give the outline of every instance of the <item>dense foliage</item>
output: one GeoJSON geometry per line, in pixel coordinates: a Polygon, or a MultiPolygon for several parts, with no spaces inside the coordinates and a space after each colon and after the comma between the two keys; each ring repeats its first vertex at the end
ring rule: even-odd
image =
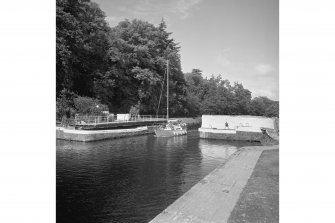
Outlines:
{"type": "Polygon", "coordinates": [[[56,67],[57,71],[56,80],[56,88],[58,93],[65,88],[75,92],[79,94],[91,97],[96,95],[96,88],[97,82],[101,81],[106,72],[107,68],[109,44],[108,38],[110,29],[105,21],[105,16],[96,3],[93,3],[88,0],[57,0],[56,11],[56,67]]]}
{"type": "MultiPolygon", "coordinates": [[[[138,104],[142,114],[155,114],[158,107],[160,92],[164,79],[164,75],[166,68],[166,60],[169,60],[171,101],[173,101],[172,114],[183,114],[180,110],[185,94],[184,89],[185,83],[180,63],[179,48],[172,38],[169,37],[170,33],[166,32],[166,26],[164,20],[156,27],[150,23],[137,20],[130,21],[126,20],[121,22],[111,30],[110,43],[110,72],[114,78],[115,87],[110,101],[106,101],[111,110],[124,112],[128,111],[131,106],[138,104]]],[[[102,95],[97,96],[103,99],[102,95]]],[[[165,112],[161,110],[159,113],[165,112]]]]}
{"type": "Polygon", "coordinates": [[[228,80],[223,80],[221,76],[206,78],[204,79],[202,75],[202,71],[198,69],[193,69],[191,73],[186,73],[185,77],[187,84],[187,96],[189,116],[195,116],[201,114],[215,114],[238,115],[250,115],[274,117],[279,117],[279,102],[273,101],[265,97],[257,97],[251,100],[251,92],[243,87],[243,85],[237,82],[232,85],[228,80]]]}
{"type": "Polygon", "coordinates": [[[169,60],[170,110],[170,116],[197,116],[203,114],[217,114],[278,116],[279,104],[265,97],[251,98],[251,92],[238,83],[231,84],[220,76],[208,78],[203,78],[201,70],[195,69],[190,73],[183,74],[181,64],[178,44],[166,30],[166,25],[163,19],[158,26],[140,20],[122,21],[115,27],[109,27],[106,22],[104,13],[97,4],[86,0],[56,0],[56,19],[57,24],[56,37],[56,64],[57,118],[72,117],[76,114],[99,114],[102,110],[107,109],[113,113],[152,114],[166,114],[166,88],[162,88],[166,83],[166,61],[169,60]]]}
{"type": "Polygon", "coordinates": [[[88,97],[83,97],[73,93],[74,92],[72,92],[65,89],[63,90],[62,90],[57,98],[56,103],[56,116],[58,120],[70,119],[74,117],[76,114],[81,115],[96,115],[98,116],[103,114],[103,111],[108,111],[108,109],[107,105],[103,104],[97,99],[92,98],[88,97]]]}
{"type": "Polygon", "coordinates": [[[258,116],[278,117],[279,117],[279,102],[277,101],[273,101],[269,99],[266,97],[255,97],[251,102],[250,110],[250,114],[258,116]]]}

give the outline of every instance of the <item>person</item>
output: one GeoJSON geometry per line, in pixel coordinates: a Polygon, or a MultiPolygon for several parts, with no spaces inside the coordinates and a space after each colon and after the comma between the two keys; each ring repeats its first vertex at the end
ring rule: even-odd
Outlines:
{"type": "Polygon", "coordinates": [[[227,121],[225,123],[225,128],[229,128],[229,125],[227,121]]]}

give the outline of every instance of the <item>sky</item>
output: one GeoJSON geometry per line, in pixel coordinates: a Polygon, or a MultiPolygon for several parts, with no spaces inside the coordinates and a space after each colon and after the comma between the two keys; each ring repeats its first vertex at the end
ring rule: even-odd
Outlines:
{"type": "Polygon", "coordinates": [[[157,26],[163,17],[167,24],[167,31],[172,32],[172,36],[181,48],[180,52],[182,69],[184,73],[189,72],[196,68],[202,70],[204,77],[221,75],[223,79],[228,79],[231,83],[238,82],[251,91],[253,97],[266,96],[273,100],[279,100],[279,0],[94,0],[106,14],[106,19],[110,26],[114,26],[124,19],[132,19],[136,18],[150,22],[157,26]]]}

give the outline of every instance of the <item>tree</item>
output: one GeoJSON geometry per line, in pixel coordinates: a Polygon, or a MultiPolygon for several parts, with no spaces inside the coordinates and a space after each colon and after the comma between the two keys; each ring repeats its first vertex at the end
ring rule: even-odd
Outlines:
{"type": "Polygon", "coordinates": [[[270,100],[269,98],[265,97],[254,97],[256,98],[252,99],[250,109],[250,114],[258,116],[279,117],[279,102],[270,100]]]}
{"type": "Polygon", "coordinates": [[[185,73],[184,76],[186,83],[185,89],[186,93],[187,97],[186,95],[185,113],[190,116],[197,116],[201,114],[201,101],[203,98],[203,90],[204,80],[202,76],[202,71],[199,69],[194,69],[189,73],[185,73]]]}
{"type": "MultiPolygon", "coordinates": [[[[202,114],[214,114],[237,115],[244,115],[249,114],[249,110],[251,98],[251,92],[247,89],[244,88],[242,84],[237,82],[232,86],[228,80],[222,79],[221,75],[215,76],[213,75],[209,78],[204,79],[202,76],[202,71],[198,69],[193,69],[191,73],[186,73],[185,77],[187,84],[187,92],[188,100],[192,100],[193,103],[188,105],[189,106],[197,106],[201,108],[198,112],[202,114]]],[[[187,108],[191,111],[190,107],[187,108]]]]}
{"type": "Polygon", "coordinates": [[[58,97],[56,99],[56,118],[59,122],[60,120],[62,124],[68,124],[67,120],[74,117],[76,111],[73,100],[77,95],[70,91],[66,89],[63,89],[60,93],[58,97]]]}
{"type": "Polygon", "coordinates": [[[249,90],[245,89],[241,83],[235,83],[232,89],[233,93],[233,100],[235,101],[233,111],[234,109],[234,114],[239,115],[247,115],[249,112],[250,103],[251,99],[251,93],[249,90]]]}
{"type": "Polygon", "coordinates": [[[279,103],[278,101],[274,101],[270,106],[266,108],[264,115],[268,117],[279,117],[279,103]]]}
{"type": "MultiPolygon", "coordinates": [[[[114,104],[117,108],[123,106],[123,110],[128,111],[130,107],[140,103],[140,109],[142,114],[151,114],[156,113],[158,105],[160,93],[166,70],[166,60],[170,61],[170,80],[171,104],[171,114],[181,113],[186,94],[184,90],[185,82],[180,64],[179,48],[166,30],[166,25],[163,20],[157,27],[150,23],[135,19],[131,21],[127,20],[121,22],[115,27],[111,31],[110,57],[113,62],[115,75],[117,77],[115,81],[116,93],[113,99],[114,104]]],[[[165,112],[161,108],[160,113],[165,112]]],[[[166,93],[164,90],[164,97],[166,93]]]]}
{"type": "Polygon", "coordinates": [[[95,80],[99,79],[106,72],[108,43],[108,33],[110,29],[105,20],[104,12],[99,8],[97,4],[86,0],[57,0],[56,3],[56,75],[56,90],[58,95],[63,88],[68,89],[81,95],[90,96],[94,96],[94,92],[93,88],[95,80]]]}

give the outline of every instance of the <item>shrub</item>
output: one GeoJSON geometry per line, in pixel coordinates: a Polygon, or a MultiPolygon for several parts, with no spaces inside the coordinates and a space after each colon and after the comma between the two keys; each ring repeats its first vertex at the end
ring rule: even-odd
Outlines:
{"type": "Polygon", "coordinates": [[[76,110],[79,115],[94,115],[96,116],[103,115],[102,111],[108,111],[108,106],[103,104],[97,99],[92,98],[88,97],[83,97],[79,96],[75,98],[74,99],[74,106],[76,110]]]}
{"type": "Polygon", "coordinates": [[[130,115],[133,117],[134,117],[138,116],[140,112],[139,105],[138,104],[134,106],[131,106],[130,110],[129,111],[130,115]]]}

